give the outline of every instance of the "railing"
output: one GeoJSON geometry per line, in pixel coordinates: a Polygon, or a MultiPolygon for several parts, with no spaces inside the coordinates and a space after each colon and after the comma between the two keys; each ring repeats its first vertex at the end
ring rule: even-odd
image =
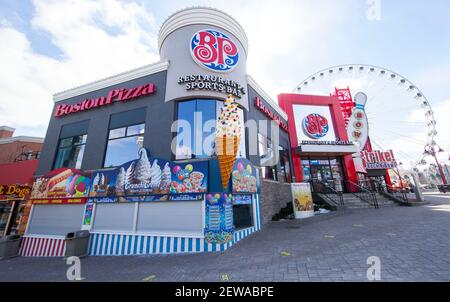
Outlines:
{"type": "Polygon", "coordinates": [[[350,192],[352,194],[362,201],[367,203],[377,209],[379,208],[377,197],[375,192],[359,184],[349,181],[347,181],[348,189],[350,192]]]}
{"type": "Polygon", "coordinates": [[[344,206],[344,201],[342,192],[340,192],[336,190],[327,184],[321,181],[315,180],[311,181],[313,191],[316,193],[322,194],[327,200],[337,205],[344,206]]]}
{"type": "Polygon", "coordinates": [[[403,201],[408,202],[409,199],[408,198],[407,192],[403,189],[399,189],[388,186],[386,186],[386,188],[385,193],[403,201]]]}

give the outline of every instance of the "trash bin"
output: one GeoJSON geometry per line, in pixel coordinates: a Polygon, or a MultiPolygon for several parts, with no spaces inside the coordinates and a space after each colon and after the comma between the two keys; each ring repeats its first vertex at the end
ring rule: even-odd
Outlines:
{"type": "Polygon", "coordinates": [[[0,259],[4,259],[9,258],[16,257],[19,255],[19,251],[21,239],[21,236],[17,235],[10,235],[4,237],[0,239],[0,259]]]}
{"type": "Polygon", "coordinates": [[[83,257],[87,256],[88,252],[88,247],[90,234],[89,231],[85,230],[84,231],[80,231],[68,233],[65,238],[66,248],[65,256],[68,257],[72,256],[83,257]]]}

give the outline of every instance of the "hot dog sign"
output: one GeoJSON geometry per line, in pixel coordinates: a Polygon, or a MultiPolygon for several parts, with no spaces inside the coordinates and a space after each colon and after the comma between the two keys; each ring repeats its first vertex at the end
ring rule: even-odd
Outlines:
{"type": "Polygon", "coordinates": [[[31,195],[31,199],[38,200],[77,198],[84,198],[88,196],[91,179],[91,175],[75,169],[60,169],[51,172],[44,176],[36,179],[33,185],[31,195]]]}

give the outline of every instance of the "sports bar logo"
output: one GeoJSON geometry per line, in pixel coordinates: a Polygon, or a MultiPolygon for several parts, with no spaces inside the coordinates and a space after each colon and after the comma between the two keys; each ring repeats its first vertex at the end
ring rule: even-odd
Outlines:
{"type": "Polygon", "coordinates": [[[314,139],[318,139],[322,138],[326,136],[329,130],[329,127],[328,120],[324,117],[318,114],[314,113],[310,114],[303,119],[303,123],[302,123],[305,134],[314,139]]]}
{"type": "Polygon", "coordinates": [[[199,65],[216,72],[229,72],[237,66],[239,59],[239,53],[237,45],[227,36],[219,31],[211,30],[202,30],[194,34],[191,40],[190,48],[192,57],[199,65]]]}

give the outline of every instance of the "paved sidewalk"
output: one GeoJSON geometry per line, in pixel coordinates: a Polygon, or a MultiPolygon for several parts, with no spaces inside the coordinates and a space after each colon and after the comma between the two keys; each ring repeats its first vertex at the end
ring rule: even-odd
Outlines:
{"type": "MultiPolygon", "coordinates": [[[[450,281],[450,196],[429,196],[430,205],[419,207],[393,207],[376,210],[372,209],[352,210],[337,212],[303,221],[288,221],[271,223],[262,230],[223,253],[187,255],[119,257],[89,257],[82,260],[82,277],[87,281],[220,281],[224,280],[237,281],[367,281],[366,273],[369,266],[366,262],[369,256],[378,256],[381,261],[381,281],[450,281]]],[[[16,258],[9,260],[0,261],[0,281],[66,281],[67,266],[62,258],[16,258]]]]}

